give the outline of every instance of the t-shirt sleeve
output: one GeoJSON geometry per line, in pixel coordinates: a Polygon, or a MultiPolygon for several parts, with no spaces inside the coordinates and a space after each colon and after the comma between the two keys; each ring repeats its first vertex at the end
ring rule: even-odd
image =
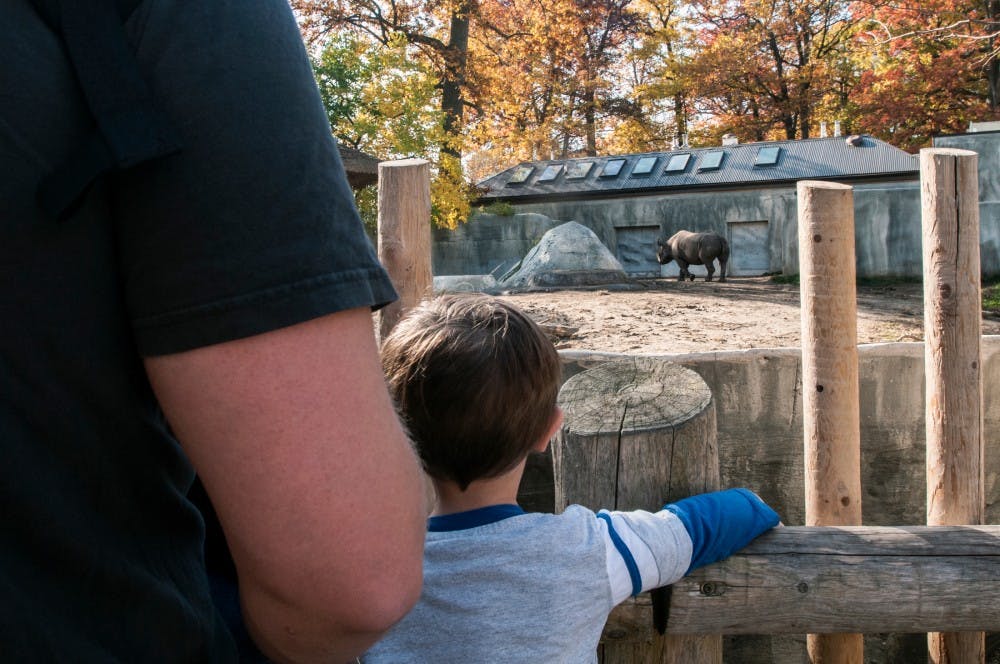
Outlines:
{"type": "Polygon", "coordinates": [[[675,582],[683,576],[690,562],[692,550],[692,542],[682,522],[672,513],[665,511],[651,513],[646,511],[612,512],[602,510],[596,515],[605,525],[608,576],[610,580],[613,604],[618,604],[628,597],[650,589],[675,582]]]}
{"type": "Polygon", "coordinates": [[[612,588],[613,602],[617,604],[629,596],[661,586],[672,584],[694,569],[723,559],[744,547],[755,538],[779,523],[778,515],[751,491],[744,489],[732,489],[689,497],[666,506],[655,514],[644,511],[617,512],[601,511],[596,516],[606,524],[603,531],[607,541],[607,569],[612,588]]]}
{"type": "Polygon", "coordinates": [[[139,352],[144,355],[165,354],[258,334],[349,308],[382,306],[396,298],[392,284],[380,264],[360,222],[294,17],[285,0],[264,0],[260,2],[160,0],[143,4],[130,21],[129,30],[136,42],[138,62],[155,98],[181,134],[182,151],[124,173],[113,183],[115,218],[123,292],[139,352]]]}

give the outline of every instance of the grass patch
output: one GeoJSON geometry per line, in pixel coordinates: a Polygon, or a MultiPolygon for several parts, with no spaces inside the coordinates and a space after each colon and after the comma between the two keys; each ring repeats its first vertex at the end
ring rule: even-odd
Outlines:
{"type": "Polygon", "coordinates": [[[994,276],[983,280],[982,287],[982,307],[984,311],[989,311],[995,313],[1000,313],[1000,276],[994,276]]]}
{"type": "MultiPolygon", "coordinates": [[[[1000,274],[982,278],[982,308],[984,312],[1000,313],[1000,274]]],[[[902,284],[913,284],[922,283],[922,279],[918,277],[861,277],[856,280],[857,286],[874,287],[880,287],[902,284]]],[[[778,284],[793,284],[797,286],[800,282],[799,275],[770,274],[770,282],[778,284]]]]}
{"type": "Polygon", "coordinates": [[[510,203],[503,201],[495,201],[478,209],[483,213],[507,217],[514,215],[515,211],[514,207],[510,203]]]}

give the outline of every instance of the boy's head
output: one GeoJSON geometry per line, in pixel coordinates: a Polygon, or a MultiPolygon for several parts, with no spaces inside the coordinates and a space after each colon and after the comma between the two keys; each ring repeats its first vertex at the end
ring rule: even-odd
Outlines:
{"type": "Polygon", "coordinates": [[[555,348],[538,325],[517,308],[498,299],[481,295],[445,295],[423,302],[400,321],[382,344],[382,362],[390,389],[427,472],[436,479],[455,482],[463,491],[475,480],[499,476],[517,465],[548,433],[554,417],[561,374],[559,358],[555,348]]]}

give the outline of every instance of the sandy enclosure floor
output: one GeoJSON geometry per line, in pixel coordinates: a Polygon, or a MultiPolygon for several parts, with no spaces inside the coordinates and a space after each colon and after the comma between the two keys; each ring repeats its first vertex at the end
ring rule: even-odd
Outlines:
{"type": "MultiPolygon", "coordinates": [[[[695,282],[679,282],[673,279],[638,280],[628,291],[615,287],[516,294],[501,296],[522,308],[549,331],[558,348],[637,353],[665,353],[758,348],[796,347],[800,345],[801,328],[799,286],[773,283],[767,277],[731,278],[725,283],[706,283],[700,275],[695,282]]],[[[896,284],[879,286],[860,286],[857,291],[858,343],[923,341],[923,292],[921,284],[896,284]]],[[[983,318],[983,334],[1000,334],[1000,319],[989,314],[983,318]]]]}

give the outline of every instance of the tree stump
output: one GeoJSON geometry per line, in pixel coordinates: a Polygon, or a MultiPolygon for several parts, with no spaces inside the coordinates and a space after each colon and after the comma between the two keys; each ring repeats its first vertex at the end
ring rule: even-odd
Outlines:
{"type": "MultiPolygon", "coordinates": [[[[564,384],[558,395],[566,419],[553,447],[556,512],[562,511],[568,504],[579,504],[591,509],[656,510],[664,504],[694,494],[717,490],[720,485],[715,407],[709,387],[697,373],[679,365],[660,360],[637,358],[627,361],[604,364],[574,376],[564,384]]],[[[604,664],[651,662],[698,664],[721,664],[721,636],[654,636],[647,644],[615,643],[623,635],[605,632],[599,654],[604,664]]],[[[627,601],[648,602],[648,598],[627,601]]]]}

